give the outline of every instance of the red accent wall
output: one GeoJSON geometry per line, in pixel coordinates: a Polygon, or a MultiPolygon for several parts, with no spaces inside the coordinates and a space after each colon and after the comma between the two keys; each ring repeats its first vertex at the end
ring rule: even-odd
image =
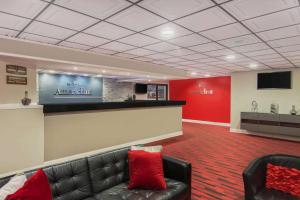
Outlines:
{"type": "Polygon", "coordinates": [[[186,104],[183,108],[183,119],[189,119],[207,121],[227,123],[231,122],[230,121],[230,103],[231,77],[224,77],[201,78],[197,79],[177,80],[171,80],[169,84],[170,96],[170,100],[186,100],[186,104]]]}

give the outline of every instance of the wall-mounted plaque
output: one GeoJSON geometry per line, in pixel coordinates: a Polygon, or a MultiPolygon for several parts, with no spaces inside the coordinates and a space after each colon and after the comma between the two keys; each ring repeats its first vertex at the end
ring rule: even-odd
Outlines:
{"type": "Polygon", "coordinates": [[[6,72],[10,74],[21,75],[27,75],[27,68],[25,67],[14,65],[6,65],[6,72]]]}
{"type": "Polygon", "coordinates": [[[27,77],[25,77],[11,76],[7,75],[7,84],[12,84],[23,85],[27,85],[27,77]]]}

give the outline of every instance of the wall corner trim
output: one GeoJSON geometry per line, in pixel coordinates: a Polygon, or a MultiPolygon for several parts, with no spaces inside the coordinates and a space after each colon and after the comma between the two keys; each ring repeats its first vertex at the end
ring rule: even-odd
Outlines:
{"type": "Polygon", "coordinates": [[[194,123],[203,124],[213,125],[220,126],[230,127],[230,124],[228,123],[215,122],[209,121],[193,120],[191,119],[182,119],[182,122],[194,123]]]}

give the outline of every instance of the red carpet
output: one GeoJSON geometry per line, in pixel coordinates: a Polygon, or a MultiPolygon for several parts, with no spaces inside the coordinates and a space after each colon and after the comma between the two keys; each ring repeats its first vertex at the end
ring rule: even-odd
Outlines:
{"type": "Polygon", "coordinates": [[[243,188],[242,173],[247,164],[252,160],[263,155],[270,154],[279,153],[296,155],[300,156],[300,143],[265,138],[261,137],[251,136],[235,133],[230,133],[229,128],[216,126],[195,124],[189,123],[183,123],[183,129],[184,135],[176,138],[162,141],[155,144],[164,144],[164,153],[178,158],[186,160],[192,163],[193,171],[192,191],[193,199],[210,200],[218,199],[223,200],[243,200],[243,188]]]}

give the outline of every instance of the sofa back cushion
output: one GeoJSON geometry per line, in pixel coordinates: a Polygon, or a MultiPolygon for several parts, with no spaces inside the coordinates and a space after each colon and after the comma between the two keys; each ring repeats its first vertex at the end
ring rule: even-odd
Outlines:
{"type": "MultiPolygon", "coordinates": [[[[44,168],[44,170],[48,178],[48,180],[51,186],[53,198],[55,200],[83,200],[93,195],[92,194],[89,176],[87,161],[84,157],[83,159],[76,160],[56,165],[44,168]]],[[[25,174],[29,177],[35,172],[33,171],[25,174]]]]}
{"type": "Polygon", "coordinates": [[[88,163],[90,171],[90,174],[93,191],[94,193],[98,193],[102,191],[117,185],[121,183],[129,180],[128,169],[128,152],[129,148],[121,149],[106,153],[89,157],[88,158],[88,163]]]}

